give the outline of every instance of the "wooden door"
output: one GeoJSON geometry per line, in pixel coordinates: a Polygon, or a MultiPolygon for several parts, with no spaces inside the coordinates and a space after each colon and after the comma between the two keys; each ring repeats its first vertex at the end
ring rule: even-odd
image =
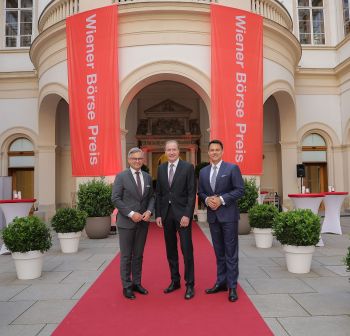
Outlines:
{"type": "Polygon", "coordinates": [[[309,188],[311,193],[317,193],[329,191],[328,190],[327,163],[305,163],[305,166],[306,176],[304,180],[304,184],[306,188],[309,188]]]}
{"type": "Polygon", "coordinates": [[[25,199],[29,199],[34,198],[34,169],[32,168],[10,168],[9,171],[9,175],[12,176],[12,189],[17,191],[21,191],[22,198],[25,199]]]}

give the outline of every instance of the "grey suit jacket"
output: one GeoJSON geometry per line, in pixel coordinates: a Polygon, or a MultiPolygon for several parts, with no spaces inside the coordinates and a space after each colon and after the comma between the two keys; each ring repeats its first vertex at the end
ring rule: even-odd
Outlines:
{"type": "Polygon", "coordinates": [[[131,211],[138,212],[142,214],[148,209],[153,214],[155,201],[151,176],[147,173],[142,171],[144,182],[144,189],[142,197],[139,195],[136,182],[132,175],[131,169],[127,169],[116,175],[112,191],[112,202],[118,210],[117,221],[117,226],[121,228],[127,228],[132,229],[141,223],[135,223],[127,216],[131,211]]]}

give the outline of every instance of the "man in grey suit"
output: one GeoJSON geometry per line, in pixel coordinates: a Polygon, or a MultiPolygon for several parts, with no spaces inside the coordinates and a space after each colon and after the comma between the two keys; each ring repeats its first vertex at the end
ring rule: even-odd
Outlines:
{"type": "Polygon", "coordinates": [[[128,161],[130,168],[125,170],[116,176],[113,187],[112,194],[112,202],[118,210],[117,223],[119,235],[121,260],[120,263],[120,272],[123,288],[123,295],[128,299],[135,299],[134,291],[144,295],[149,293],[141,284],[141,279],[143,255],[148,229],[150,218],[154,208],[154,196],[151,176],[145,172],[141,171],[144,157],[142,150],[136,147],[131,149],[128,154],[128,161]]]}

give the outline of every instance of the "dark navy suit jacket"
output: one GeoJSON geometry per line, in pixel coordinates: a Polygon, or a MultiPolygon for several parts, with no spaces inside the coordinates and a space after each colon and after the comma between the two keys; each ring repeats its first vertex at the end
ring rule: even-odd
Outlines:
{"type": "Polygon", "coordinates": [[[207,211],[208,223],[214,223],[215,221],[222,222],[237,222],[239,219],[239,212],[237,204],[237,200],[244,194],[244,184],[240,170],[237,165],[222,161],[217,176],[215,190],[212,190],[210,183],[210,175],[211,165],[206,166],[200,170],[198,194],[202,201],[204,202],[207,197],[215,195],[222,197],[226,205],[221,205],[215,212],[208,207],[207,211]]]}

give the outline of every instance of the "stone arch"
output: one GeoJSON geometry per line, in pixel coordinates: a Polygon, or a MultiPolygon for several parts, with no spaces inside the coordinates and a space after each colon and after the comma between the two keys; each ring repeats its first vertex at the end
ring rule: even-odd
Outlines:
{"type": "Polygon", "coordinates": [[[279,191],[283,198],[283,203],[288,206],[288,193],[295,192],[297,191],[297,180],[295,176],[295,166],[297,163],[298,158],[297,151],[297,132],[296,113],[294,89],[288,81],[276,81],[271,83],[264,88],[264,102],[266,102],[269,97],[273,96],[278,106],[280,147],[278,156],[278,171],[281,173],[279,186],[279,191]]]}
{"type": "Polygon", "coordinates": [[[340,146],[341,142],[340,144],[339,138],[334,130],[326,124],[318,122],[312,122],[314,123],[309,123],[300,128],[297,133],[298,135],[299,142],[299,146],[302,146],[303,139],[307,136],[312,133],[316,133],[320,135],[325,139],[327,146],[327,147],[331,148],[333,146],[340,146]]]}
{"type": "Polygon", "coordinates": [[[120,82],[120,127],[124,130],[127,111],[128,107],[135,95],[148,85],[165,80],[170,80],[184,84],[194,90],[203,100],[206,106],[209,116],[210,114],[210,79],[204,73],[192,66],[184,63],[173,61],[161,61],[150,63],[136,69],[120,82]]]}
{"type": "Polygon", "coordinates": [[[341,152],[341,143],[338,136],[333,128],[330,127],[326,124],[318,122],[313,122],[305,125],[298,130],[299,147],[300,149],[299,156],[301,156],[301,152],[302,143],[305,138],[312,133],[316,133],[323,137],[326,143],[327,147],[327,169],[328,181],[330,185],[343,185],[343,176],[344,178],[343,169],[343,158],[341,152]]]}
{"type": "Polygon", "coordinates": [[[8,149],[10,145],[14,140],[18,138],[23,137],[31,141],[34,147],[35,153],[37,146],[37,134],[32,130],[28,128],[20,127],[14,127],[7,130],[0,134],[0,152],[3,159],[2,164],[0,168],[0,175],[7,175],[8,165],[8,149]]]}

